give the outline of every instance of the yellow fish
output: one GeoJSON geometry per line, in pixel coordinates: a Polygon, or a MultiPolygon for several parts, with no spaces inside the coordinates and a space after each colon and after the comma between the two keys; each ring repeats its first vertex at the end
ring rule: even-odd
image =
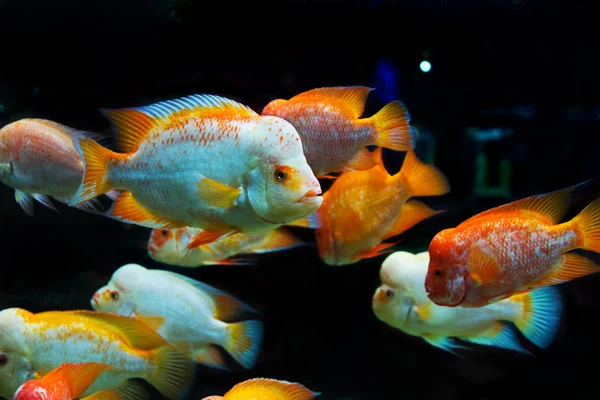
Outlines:
{"type": "Polygon", "coordinates": [[[202,400],[311,400],[318,396],[320,393],[313,392],[302,385],[297,383],[291,383],[286,381],[264,378],[255,378],[243,382],[236,385],[223,396],[212,396],[206,397],[202,400]]]}

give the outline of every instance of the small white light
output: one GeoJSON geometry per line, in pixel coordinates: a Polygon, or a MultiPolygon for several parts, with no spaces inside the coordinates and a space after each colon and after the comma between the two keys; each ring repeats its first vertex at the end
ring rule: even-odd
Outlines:
{"type": "Polygon", "coordinates": [[[427,73],[428,72],[431,70],[431,63],[427,61],[422,61],[420,64],[420,68],[422,71],[427,73]]]}

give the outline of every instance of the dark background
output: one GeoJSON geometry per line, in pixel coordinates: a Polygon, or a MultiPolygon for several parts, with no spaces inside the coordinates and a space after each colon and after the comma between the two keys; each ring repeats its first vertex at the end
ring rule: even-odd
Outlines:
{"type": "MultiPolygon", "coordinates": [[[[196,93],[218,94],[243,102],[259,112],[273,98],[287,98],[314,87],[361,84],[377,88],[368,99],[366,112],[369,116],[391,100],[400,99],[406,104],[420,133],[429,132],[436,140],[435,164],[448,176],[453,191],[447,196],[423,199],[431,206],[449,211],[406,232],[400,250],[423,251],[434,234],[484,209],[519,198],[563,188],[599,176],[600,89],[597,24],[598,8],[594,1],[465,0],[220,2],[216,1],[50,1],[0,0],[0,124],[27,117],[48,118],[76,128],[109,133],[109,126],[96,109],[135,106],[196,93]],[[483,145],[490,161],[490,185],[496,184],[496,160],[507,157],[511,163],[510,196],[477,196],[473,190],[477,144],[467,133],[469,129],[512,128],[512,135],[483,145]],[[418,63],[427,58],[434,68],[428,73],[421,72],[418,63]]],[[[263,256],[257,266],[185,268],[168,267],[151,261],[144,251],[149,229],[130,226],[59,205],[60,215],[35,203],[35,217],[27,217],[14,201],[12,188],[0,186],[1,308],[20,306],[33,311],[89,308],[89,298],[119,266],[132,261],[151,268],[173,269],[234,294],[260,310],[266,325],[264,349],[256,369],[244,371],[231,361],[232,373],[200,367],[191,398],[224,393],[238,381],[261,376],[300,382],[328,399],[598,399],[599,276],[594,275],[562,285],[567,308],[557,341],[546,351],[536,351],[529,357],[491,348],[476,347],[459,358],[389,328],[374,317],[369,301],[377,285],[381,257],[339,268],[325,266],[319,259],[314,247],[263,256]]],[[[600,193],[594,181],[584,187],[570,217],[600,193]]],[[[385,160],[391,170],[399,166],[404,155],[385,152],[385,160]]],[[[426,146],[419,142],[417,154],[424,158],[426,146]]],[[[299,235],[311,238],[310,232],[299,230],[299,235]]]]}

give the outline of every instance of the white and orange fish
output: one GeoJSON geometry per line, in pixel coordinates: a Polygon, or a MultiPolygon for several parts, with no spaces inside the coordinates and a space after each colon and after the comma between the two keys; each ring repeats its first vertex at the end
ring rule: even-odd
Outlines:
{"type": "Polygon", "coordinates": [[[391,102],[374,115],[367,118],[360,118],[364,111],[366,99],[372,88],[360,86],[350,86],[348,87],[328,87],[313,89],[299,94],[287,100],[277,99],[270,102],[262,111],[262,116],[275,116],[283,118],[294,125],[301,137],[305,156],[314,173],[321,178],[332,172],[365,170],[376,166],[378,161],[366,147],[370,145],[378,146],[397,151],[405,151],[415,149],[415,132],[409,123],[411,117],[400,101],[391,102]]]}
{"type": "Polygon", "coordinates": [[[34,314],[21,308],[11,308],[0,311],[0,396],[11,398],[19,387],[27,381],[44,375],[65,363],[83,363],[94,362],[106,364],[113,368],[103,371],[83,395],[89,395],[105,389],[120,389],[131,378],[141,378],[147,381],[166,397],[174,400],[187,390],[193,379],[193,365],[188,352],[171,344],[143,323],[133,318],[91,311],[51,311],[34,314]]]}
{"type": "Polygon", "coordinates": [[[217,368],[226,369],[226,362],[216,346],[221,346],[239,363],[245,368],[250,369],[255,365],[261,348],[263,332],[262,322],[255,320],[237,321],[242,311],[255,311],[232,296],[203,283],[173,272],[154,269],[150,270],[138,264],[127,264],[116,270],[108,284],[96,291],[91,300],[91,305],[94,310],[123,315],[139,319],[172,343],[187,343],[196,362],[217,368]]]}
{"type": "Polygon", "coordinates": [[[143,386],[133,380],[129,380],[123,388],[119,390],[108,389],[97,392],[85,397],[81,397],[84,393],[98,377],[103,372],[113,367],[100,363],[65,363],[38,379],[29,380],[19,387],[11,400],[71,400],[81,398],[81,400],[141,400],[149,397],[143,386]]]}
{"type": "Polygon", "coordinates": [[[563,307],[560,293],[556,288],[548,287],[511,297],[502,301],[479,308],[445,307],[436,305],[428,298],[424,285],[430,258],[428,251],[416,254],[402,251],[393,253],[384,260],[380,270],[381,286],[376,289],[372,301],[373,310],[378,319],[390,326],[410,335],[420,337],[428,343],[439,348],[452,352],[457,348],[464,348],[452,338],[472,343],[502,348],[525,353],[529,353],[520,343],[516,330],[520,331],[526,338],[539,347],[545,349],[553,342],[558,331],[563,307]]]}
{"type": "Polygon", "coordinates": [[[188,227],[168,230],[153,229],[151,233],[147,246],[149,256],[156,261],[166,264],[184,267],[197,267],[205,265],[235,265],[252,264],[251,260],[241,258],[236,256],[243,254],[260,254],[286,250],[307,244],[297,238],[283,227],[275,230],[255,235],[239,233],[225,237],[214,242],[191,249],[187,249],[189,242],[200,233],[201,229],[188,227]]]}
{"type": "Polygon", "coordinates": [[[312,213],[321,205],[321,187],[306,161],[298,132],[290,123],[278,117],[262,117],[247,106],[223,97],[208,95],[195,95],[136,108],[105,110],[104,115],[108,117],[116,128],[118,145],[123,153],[114,152],[89,139],[80,140],[77,147],[85,162],[85,175],[73,204],[91,199],[112,189],[124,190],[106,215],[117,220],[151,228],[164,229],[194,227],[204,229],[187,247],[193,248],[233,233],[257,234],[271,230],[312,213]]]}
{"type": "Polygon", "coordinates": [[[355,263],[363,259],[377,256],[396,243],[381,243],[385,240],[400,234],[418,223],[441,212],[433,210],[419,201],[409,199],[415,196],[434,196],[446,194],[450,189],[446,177],[436,167],[422,163],[411,150],[407,153],[400,171],[393,176],[389,174],[384,165],[381,156],[382,149],[378,148],[374,151],[378,160],[377,166],[368,170],[343,173],[323,195],[323,204],[315,213],[306,218],[294,222],[290,225],[316,228],[316,238],[320,257],[326,264],[339,266],[355,263]]]}
{"type": "Polygon", "coordinates": [[[468,219],[454,228],[442,230],[432,240],[429,247],[431,257],[425,286],[431,300],[439,305],[451,307],[479,307],[496,302],[517,294],[579,278],[600,271],[600,267],[592,260],[571,250],[581,249],[600,253],[600,199],[596,199],[572,219],[561,223],[562,219],[569,208],[569,197],[577,185],[542,195],[535,195],[487,210],[468,219]]]}
{"type": "MultiPolygon", "coordinates": [[[[0,131],[0,182],[15,189],[15,198],[17,202],[27,214],[33,215],[33,199],[52,209],[56,210],[51,198],[66,204],[70,202],[77,191],[84,173],[84,166],[80,156],[75,149],[73,141],[86,137],[90,140],[97,140],[103,137],[98,134],[76,130],[52,121],[41,119],[22,119],[4,126],[0,131]]],[[[102,209],[96,200],[73,205],[73,206],[89,212],[99,213],[102,209]]],[[[113,199],[119,194],[115,190],[106,194],[113,199]]]]}
{"type": "Polygon", "coordinates": [[[202,400],[296,400],[312,400],[321,394],[310,390],[298,383],[293,383],[285,381],[266,378],[255,378],[240,383],[235,386],[223,396],[212,396],[206,397],[202,400]]]}

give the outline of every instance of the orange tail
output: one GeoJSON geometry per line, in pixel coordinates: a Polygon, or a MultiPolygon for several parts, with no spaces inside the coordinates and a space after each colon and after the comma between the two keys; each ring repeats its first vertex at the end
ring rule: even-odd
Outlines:
{"type": "Polygon", "coordinates": [[[572,222],[577,228],[580,233],[580,248],[598,253],[600,253],[600,199],[596,199],[580,212],[577,216],[573,218],[572,222]]]}
{"type": "Polygon", "coordinates": [[[409,113],[400,101],[393,101],[385,106],[377,113],[371,117],[374,123],[375,131],[375,141],[374,145],[390,149],[396,151],[406,151],[414,149],[416,138],[416,133],[409,123],[410,119],[409,113]]]}
{"type": "Polygon", "coordinates": [[[414,151],[407,151],[401,170],[392,178],[399,180],[405,185],[405,189],[410,197],[417,196],[433,196],[444,195],[450,191],[450,186],[444,174],[434,166],[425,164],[418,159],[414,151]]]}

